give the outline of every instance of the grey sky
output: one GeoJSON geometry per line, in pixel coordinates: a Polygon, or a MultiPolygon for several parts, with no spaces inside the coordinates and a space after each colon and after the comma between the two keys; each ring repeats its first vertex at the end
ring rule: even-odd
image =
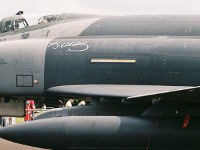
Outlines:
{"type": "Polygon", "coordinates": [[[24,10],[26,15],[38,15],[60,13],[64,12],[81,13],[107,14],[117,15],[134,14],[200,14],[200,0],[14,0],[10,1],[6,0],[0,0],[0,18],[11,15],[15,14],[19,10],[24,10]]]}

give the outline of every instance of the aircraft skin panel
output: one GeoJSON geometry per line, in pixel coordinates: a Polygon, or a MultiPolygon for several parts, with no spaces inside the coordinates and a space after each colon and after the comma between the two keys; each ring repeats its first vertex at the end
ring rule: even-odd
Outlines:
{"type": "Polygon", "coordinates": [[[44,67],[46,48],[49,42],[49,40],[45,40],[39,39],[41,40],[26,40],[12,41],[4,42],[0,43],[0,72],[1,76],[0,81],[0,94],[3,95],[41,95],[44,91],[44,67]]]}
{"type": "Polygon", "coordinates": [[[80,34],[80,36],[93,36],[114,35],[135,35],[142,36],[140,35],[159,36],[199,36],[200,34],[199,29],[200,25],[199,23],[200,17],[198,16],[162,16],[156,15],[158,16],[153,16],[149,15],[151,16],[107,16],[97,21],[80,34]]]}
{"type": "Polygon", "coordinates": [[[47,49],[45,63],[45,90],[56,86],[69,85],[92,84],[105,84],[128,85],[154,85],[177,86],[200,86],[200,50],[199,52],[200,43],[200,39],[190,39],[146,38],[108,38],[101,38],[61,39],[55,39],[50,42],[47,49]]]}
{"type": "Polygon", "coordinates": [[[80,20],[70,22],[62,23],[64,24],[59,24],[55,26],[51,26],[46,29],[50,31],[48,37],[49,38],[61,38],[77,36],[87,28],[87,27],[95,22],[101,18],[99,17],[95,17],[97,18],[92,18],[88,19],[80,20]]]}
{"type": "MultiPolygon", "coordinates": [[[[200,57],[199,59],[200,53],[199,49],[200,45],[200,40],[196,39],[171,39],[153,38],[143,39],[145,38],[96,38],[92,39],[85,38],[81,39],[69,39],[41,40],[37,39],[33,40],[11,41],[0,43],[0,71],[1,75],[0,84],[0,90],[2,95],[21,95],[25,94],[36,95],[40,95],[50,88],[65,85],[86,85],[90,84],[131,85],[152,85],[175,86],[189,86],[194,87],[200,85],[200,57]]],[[[135,95],[127,95],[131,97],[135,95]]]]}

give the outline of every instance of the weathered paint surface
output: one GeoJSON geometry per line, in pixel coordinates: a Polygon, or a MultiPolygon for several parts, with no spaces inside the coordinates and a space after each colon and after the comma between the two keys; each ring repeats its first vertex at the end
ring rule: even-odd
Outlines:
{"type": "Polygon", "coordinates": [[[0,43],[0,94],[7,95],[41,95],[44,91],[44,68],[45,56],[46,48],[50,40],[46,40],[38,39],[36,40],[23,40],[6,42],[0,43]],[[33,83],[35,79],[39,82],[37,83],[33,83]]]}
{"type": "Polygon", "coordinates": [[[104,38],[58,39],[51,41],[48,46],[46,55],[45,66],[45,88],[61,85],[86,84],[120,84],[143,85],[159,85],[182,86],[196,86],[200,85],[200,50],[199,52],[200,43],[199,39],[158,38],[125,38],[127,37],[119,38],[110,38],[106,37],[104,38]],[[110,61],[98,63],[93,63],[94,58],[96,60],[118,60],[114,62],[110,61]],[[126,63],[120,63],[120,60],[126,60],[126,63]],[[131,63],[127,60],[134,60],[134,63],[131,63]]]}

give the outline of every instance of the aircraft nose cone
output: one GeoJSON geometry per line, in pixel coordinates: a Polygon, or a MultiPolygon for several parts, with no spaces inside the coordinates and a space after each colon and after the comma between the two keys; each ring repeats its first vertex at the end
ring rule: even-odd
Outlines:
{"type": "Polygon", "coordinates": [[[54,148],[54,142],[58,142],[58,146],[60,141],[62,143],[60,144],[65,143],[61,140],[61,136],[63,140],[62,134],[59,130],[59,126],[56,122],[52,122],[47,120],[37,120],[39,121],[28,122],[23,124],[15,125],[9,127],[1,128],[0,131],[0,137],[2,138],[13,142],[27,145],[32,146],[44,148],[54,148]]]}
{"type": "Polygon", "coordinates": [[[12,141],[15,139],[17,139],[19,135],[17,134],[19,129],[19,132],[21,130],[18,126],[15,128],[14,128],[10,126],[11,127],[8,127],[0,128],[0,137],[4,139],[6,139],[12,141]]]}
{"type": "Polygon", "coordinates": [[[18,125],[15,125],[1,129],[0,132],[0,137],[18,143],[42,148],[59,149],[89,149],[97,149],[101,148],[104,149],[111,146],[112,149],[120,149],[118,148],[126,149],[130,147],[144,147],[147,137],[152,125],[152,123],[148,121],[130,117],[106,116],[70,116],[68,117],[60,117],[47,119],[37,120],[18,125]]]}
{"type": "Polygon", "coordinates": [[[4,130],[6,129],[1,127],[0,130],[0,137],[4,139],[7,139],[5,138],[9,136],[5,134],[9,132],[7,132],[4,130]]]}

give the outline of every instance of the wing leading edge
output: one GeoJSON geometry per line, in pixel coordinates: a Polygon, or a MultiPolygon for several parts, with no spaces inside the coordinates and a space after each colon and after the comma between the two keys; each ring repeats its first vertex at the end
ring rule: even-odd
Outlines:
{"type": "Polygon", "coordinates": [[[194,87],[176,86],[170,86],[150,85],[114,85],[96,84],[90,84],[86,85],[68,85],[58,86],[47,89],[47,92],[51,94],[62,95],[82,96],[104,97],[118,97],[130,99],[143,98],[150,97],[163,96],[169,94],[177,94],[182,93],[188,91],[198,90],[199,86],[194,87]]]}

